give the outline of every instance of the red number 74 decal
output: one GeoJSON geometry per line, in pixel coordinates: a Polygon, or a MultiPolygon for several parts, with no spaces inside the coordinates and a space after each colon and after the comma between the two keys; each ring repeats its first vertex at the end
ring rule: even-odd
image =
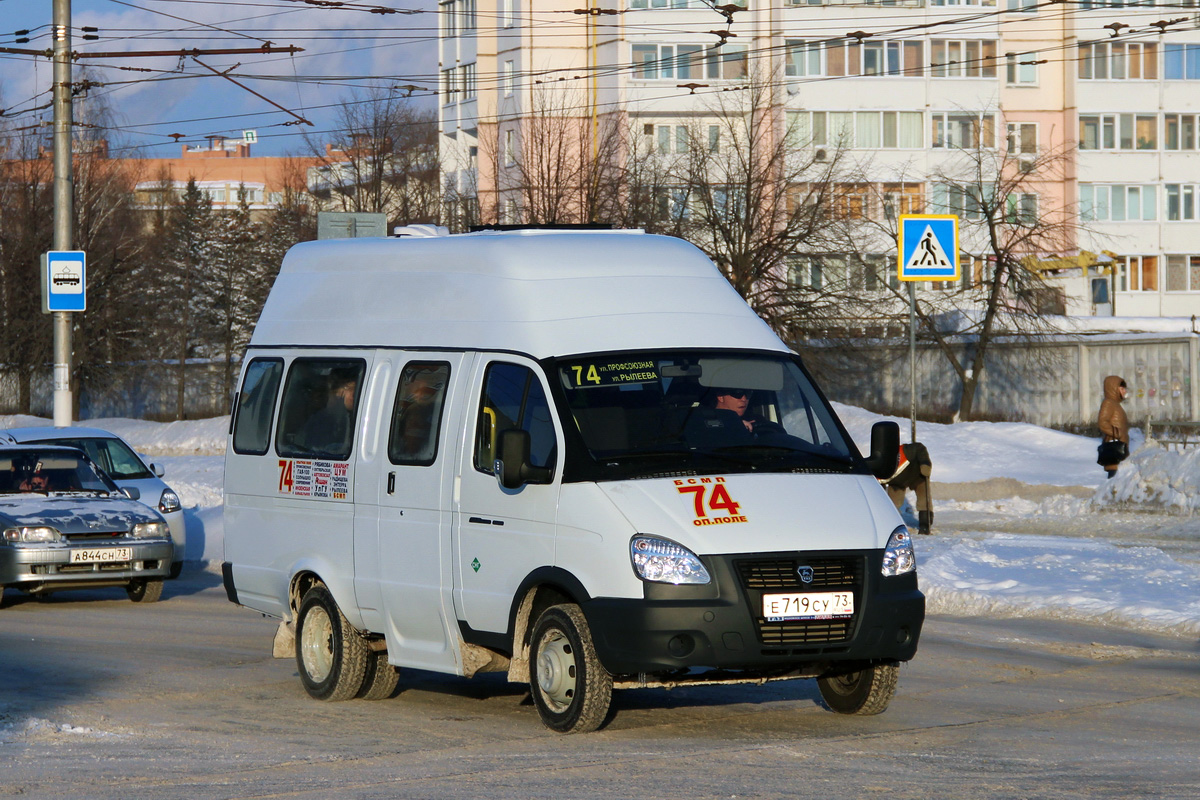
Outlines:
{"type": "Polygon", "coordinates": [[[708,485],[692,485],[678,486],[677,489],[681,494],[692,493],[693,497],[695,514],[697,518],[703,518],[707,516],[705,508],[714,512],[723,511],[732,516],[738,516],[740,504],[732,500],[725,485],[721,483],[708,485]],[[707,492],[707,504],[703,501],[707,492]]]}

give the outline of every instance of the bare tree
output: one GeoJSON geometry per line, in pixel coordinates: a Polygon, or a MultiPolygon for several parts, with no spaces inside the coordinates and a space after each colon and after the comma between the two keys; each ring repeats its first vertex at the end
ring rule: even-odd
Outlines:
{"type": "Polygon", "coordinates": [[[333,143],[309,142],[309,147],[319,164],[309,170],[309,188],[324,208],[341,211],[386,213],[393,224],[435,222],[439,219],[440,199],[436,118],[433,113],[419,108],[410,100],[384,90],[376,90],[346,101],[340,106],[335,127],[338,133],[333,143]]]}

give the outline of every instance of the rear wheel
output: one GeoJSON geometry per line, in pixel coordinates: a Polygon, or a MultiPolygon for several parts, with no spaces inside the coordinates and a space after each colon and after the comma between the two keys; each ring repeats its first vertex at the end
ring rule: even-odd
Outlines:
{"type": "Polygon", "coordinates": [[[295,641],[297,666],[304,688],[315,700],[340,701],[355,697],[363,686],[366,673],[369,651],[365,643],[342,614],[325,586],[318,583],[304,595],[297,615],[295,641]]]}
{"type": "Polygon", "coordinates": [[[874,715],[881,713],[886,709],[894,695],[898,681],[899,666],[895,661],[865,667],[857,671],[818,678],[818,685],[822,698],[831,710],[841,714],[874,715]]]}
{"type": "Polygon", "coordinates": [[[366,670],[362,686],[357,694],[357,698],[374,701],[389,698],[394,693],[399,681],[399,672],[397,668],[388,663],[386,650],[369,652],[367,658],[366,670]]]}
{"type": "Polygon", "coordinates": [[[561,733],[589,732],[598,729],[606,718],[612,699],[612,677],[599,662],[585,617],[577,604],[564,604],[550,607],[542,613],[534,627],[531,641],[530,664],[531,694],[541,720],[548,728],[561,733]]]}
{"type": "Polygon", "coordinates": [[[128,598],[134,602],[145,603],[157,602],[161,599],[164,583],[163,579],[133,579],[126,588],[128,598]]]}

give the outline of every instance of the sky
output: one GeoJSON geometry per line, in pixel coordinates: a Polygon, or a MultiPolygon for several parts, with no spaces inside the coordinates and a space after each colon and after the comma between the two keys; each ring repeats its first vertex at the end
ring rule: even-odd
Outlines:
{"type": "MultiPolygon", "coordinates": [[[[1195,639],[1200,630],[1200,447],[1171,451],[1145,439],[1137,428],[1131,434],[1131,455],[1110,481],[1095,463],[1097,440],[1022,423],[969,422],[952,424],[918,423],[918,439],[927,445],[934,463],[935,535],[914,536],[920,585],[932,614],[1060,619],[1195,639]],[[993,489],[1007,480],[1029,485],[985,500],[954,501],[938,495],[950,484],[980,483],[993,489]]],[[[206,570],[219,571],[223,554],[222,497],[223,456],[229,417],[166,423],[124,419],[90,420],[86,424],[114,431],[167,470],[165,478],[181,496],[188,525],[188,561],[204,561],[206,570]]],[[[869,446],[871,424],[883,418],[853,406],[834,405],[861,450],[869,446]]],[[[0,428],[50,424],[46,420],[25,416],[0,416],[0,428]]],[[[916,526],[910,508],[905,509],[906,520],[916,526]]],[[[907,421],[898,420],[907,441],[907,421]]]]}
{"type": "MultiPolygon", "coordinates": [[[[174,156],[180,149],[169,134],[184,134],[181,143],[204,144],[210,134],[240,139],[246,129],[257,132],[256,156],[306,153],[306,134],[321,148],[336,120],[336,104],[381,88],[419,97],[431,108],[437,78],[436,23],[432,0],[345,0],[340,8],[307,6],[306,0],[72,0],[72,49],[85,53],[260,47],[267,41],[278,47],[293,45],[305,49],[300,53],[199,56],[201,62],[230,76],[296,115],[291,115],[189,59],[174,56],[81,59],[90,68],[88,78],[104,85],[90,89],[75,117],[85,121],[88,104],[106,103],[113,111],[113,128],[106,133],[115,156],[174,156]],[[98,41],[82,41],[84,26],[97,28],[98,41]],[[399,13],[371,13],[386,8],[399,13]]],[[[0,125],[23,126],[53,119],[51,109],[33,110],[50,102],[52,62],[44,57],[0,54],[0,125]]],[[[51,48],[52,0],[0,0],[0,47],[40,50],[51,48]],[[30,30],[28,43],[16,43],[18,30],[30,30]]]]}

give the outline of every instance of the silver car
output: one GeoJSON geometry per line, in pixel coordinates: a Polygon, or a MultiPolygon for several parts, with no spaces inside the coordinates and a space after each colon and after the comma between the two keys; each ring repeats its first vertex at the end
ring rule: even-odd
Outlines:
{"type": "Polygon", "coordinates": [[[162,480],[163,469],[154,463],[146,464],[130,445],[113,433],[102,429],[82,427],[29,427],[0,430],[0,443],[41,444],[66,445],[80,449],[122,489],[135,489],[134,498],[155,509],[162,515],[170,528],[175,554],[170,577],[179,577],[186,550],[186,525],[179,497],[173,489],[162,480]]]}
{"type": "Polygon", "coordinates": [[[35,595],[66,589],[122,586],[134,602],[158,601],[174,560],[174,549],[166,522],[159,513],[133,500],[76,448],[55,446],[0,446],[0,604],[6,588],[16,588],[35,595]]]}

